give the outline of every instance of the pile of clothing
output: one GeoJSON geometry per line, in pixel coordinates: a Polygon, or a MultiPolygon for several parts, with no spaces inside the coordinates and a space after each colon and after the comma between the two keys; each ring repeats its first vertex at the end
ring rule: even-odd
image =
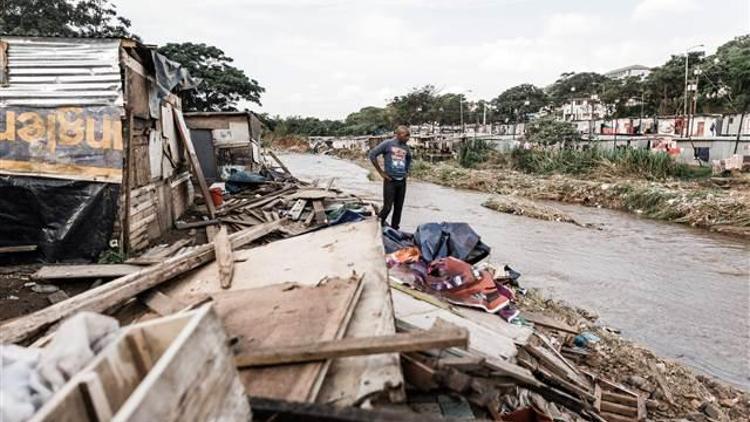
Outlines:
{"type": "Polygon", "coordinates": [[[509,285],[518,285],[519,273],[506,266],[502,272],[489,264],[479,263],[490,254],[491,248],[482,242],[479,235],[466,223],[428,223],[420,225],[413,234],[386,227],[383,232],[383,239],[386,252],[386,261],[391,277],[418,290],[431,294],[453,304],[479,308],[491,313],[496,313],[509,322],[516,322],[520,313],[514,304],[515,296],[509,285]]]}

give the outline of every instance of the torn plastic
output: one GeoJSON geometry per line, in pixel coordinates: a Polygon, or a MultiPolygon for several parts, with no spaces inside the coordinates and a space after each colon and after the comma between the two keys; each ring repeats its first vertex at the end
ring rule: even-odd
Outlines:
{"type": "Polygon", "coordinates": [[[175,91],[182,91],[196,88],[202,80],[197,78],[193,78],[185,68],[180,64],[151,49],[151,56],[155,72],[155,77],[156,83],[151,85],[149,96],[149,106],[151,117],[156,119],[160,118],[160,107],[162,100],[175,91]]]}
{"type": "Polygon", "coordinates": [[[0,176],[0,246],[38,245],[37,250],[29,253],[0,255],[4,263],[36,261],[52,262],[76,259],[93,260],[107,247],[112,234],[117,211],[117,205],[120,186],[116,184],[33,177],[0,176]]]}

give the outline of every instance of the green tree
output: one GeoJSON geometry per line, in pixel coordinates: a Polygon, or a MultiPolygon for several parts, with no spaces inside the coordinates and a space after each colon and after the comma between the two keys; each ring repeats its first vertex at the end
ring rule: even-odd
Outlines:
{"type": "Polygon", "coordinates": [[[554,84],[549,89],[548,93],[550,99],[555,106],[560,106],[569,100],[575,98],[588,97],[595,94],[598,94],[601,89],[601,85],[608,80],[605,76],[592,72],[584,72],[580,73],[570,72],[562,74],[554,84]]]}
{"type": "Polygon", "coordinates": [[[371,107],[365,107],[356,112],[349,114],[344,121],[344,126],[340,129],[341,135],[355,135],[378,134],[384,133],[391,130],[390,116],[387,109],[383,108],[369,106],[371,107]]]}
{"type": "Polygon", "coordinates": [[[184,66],[192,76],[203,80],[196,89],[183,92],[183,109],[191,111],[233,111],[237,109],[238,102],[243,100],[261,105],[260,98],[265,89],[254,79],[249,78],[243,71],[231,65],[233,59],[229,57],[219,48],[201,43],[197,44],[189,43],[169,43],[159,48],[159,52],[184,66]]]}
{"type": "Polygon", "coordinates": [[[537,112],[548,104],[549,99],[543,90],[531,84],[522,84],[510,88],[504,91],[497,97],[490,101],[495,109],[494,117],[502,122],[514,122],[521,116],[537,112]]]}
{"type": "MultiPolygon", "coordinates": [[[[670,59],[661,66],[654,68],[644,82],[644,95],[648,108],[655,111],[661,115],[679,115],[683,114],[684,96],[685,64],[685,55],[672,55],[670,59]]],[[[689,69],[689,75],[693,75],[695,69],[703,64],[704,58],[704,52],[690,52],[688,61],[689,69]]]]}
{"type": "Polygon", "coordinates": [[[116,7],[106,0],[4,0],[0,4],[0,33],[11,35],[44,36],[121,37],[127,37],[138,38],[130,30],[131,22],[127,19],[118,15],[116,7]]]}
{"type": "Polygon", "coordinates": [[[580,137],[574,126],[568,122],[560,121],[550,116],[538,119],[529,124],[526,129],[526,139],[530,142],[546,146],[559,145],[564,147],[580,139],[580,137]]]}
{"type": "Polygon", "coordinates": [[[391,110],[391,117],[393,125],[402,124],[407,125],[427,123],[435,121],[435,102],[438,94],[436,88],[431,85],[425,85],[424,87],[412,89],[408,94],[401,96],[396,96],[389,102],[388,106],[391,110]]]}
{"type": "Polygon", "coordinates": [[[716,98],[727,109],[738,113],[747,112],[750,107],[750,33],[736,38],[720,46],[714,55],[704,60],[707,64],[701,67],[699,74],[700,84],[705,87],[706,96],[716,98]]]}
{"type": "Polygon", "coordinates": [[[601,90],[600,99],[605,104],[609,117],[615,118],[637,116],[639,115],[641,107],[640,106],[641,97],[645,97],[644,86],[642,79],[636,76],[631,76],[620,79],[608,79],[601,84],[601,90]]]}
{"type": "Polygon", "coordinates": [[[440,125],[456,125],[460,124],[461,101],[463,105],[465,108],[467,104],[466,97],[462,94],[446,93],[436,97],[432,107],[433,120],[440,125]]]}

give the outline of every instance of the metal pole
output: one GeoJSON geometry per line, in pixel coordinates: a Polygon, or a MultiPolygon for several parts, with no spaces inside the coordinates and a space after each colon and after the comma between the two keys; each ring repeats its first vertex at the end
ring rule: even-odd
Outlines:
{"type": "Polygon", "coordinates": [[[462,135],[465,131],[464,126],[463,113],[463,109],[462,105],[463,103],[463,96],[461,93],[460,102],[460,121],[462,133],[462,135]]]}
{"type": "Polygon", "coordinates": [[[688,92],[688,74],[689,52],[690,49],[687,49],[686,52],[685,62],[684,85],[684,94],[683,117],[682,128],[683,132],[682,134],[684,138],[685,132],[685,128],[686,124],[685,119],[687,116],[688,92]]]}

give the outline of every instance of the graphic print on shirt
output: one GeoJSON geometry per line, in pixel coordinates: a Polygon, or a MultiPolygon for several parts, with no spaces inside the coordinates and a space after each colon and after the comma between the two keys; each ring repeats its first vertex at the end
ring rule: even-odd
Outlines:
{"type": "Polygon", "coordinates": [[[405,149],[394,146],[391,146],[391,157],[392,165],[393,169],[404,170],[405,172],[406,166],[406,160],[407,152],[405,149]]]}

